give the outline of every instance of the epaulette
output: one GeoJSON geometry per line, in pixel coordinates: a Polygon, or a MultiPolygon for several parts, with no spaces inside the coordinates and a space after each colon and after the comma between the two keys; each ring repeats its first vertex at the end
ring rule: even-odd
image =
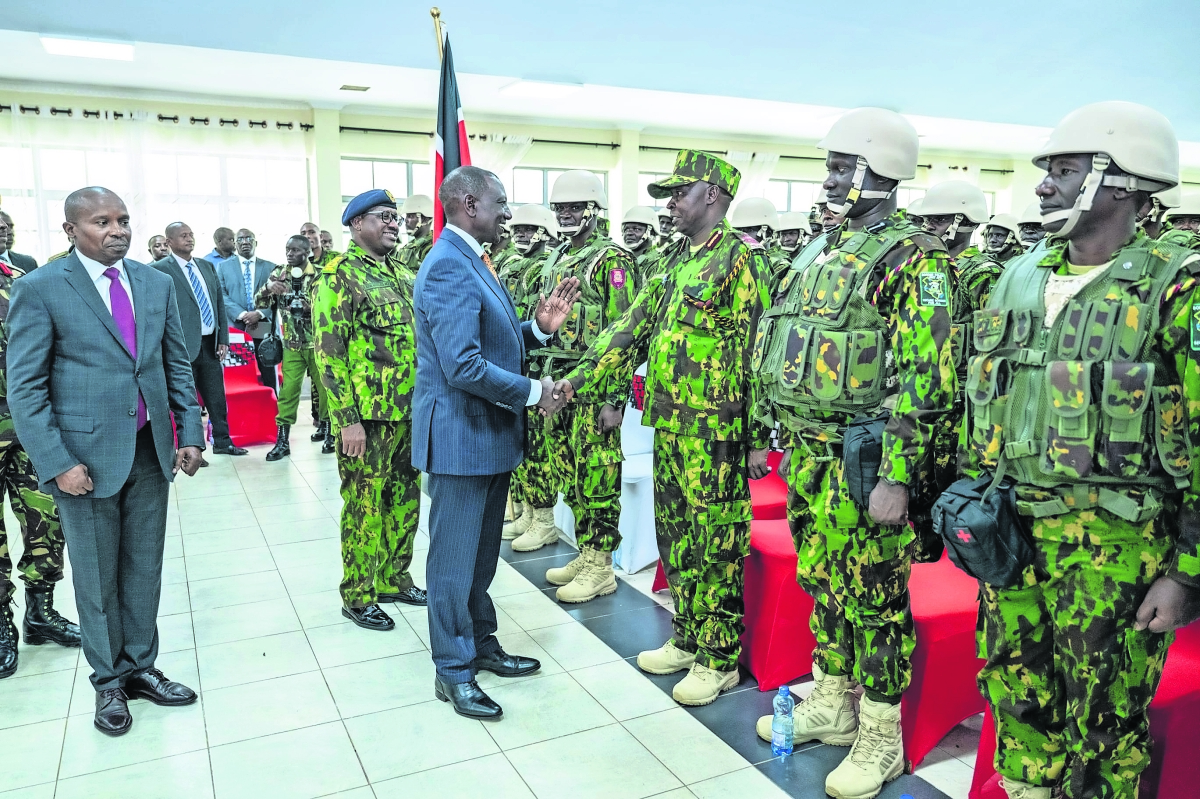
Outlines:
{"type": "Polygon", "coordinates": [[[907,237],[923,252],[947,252],[947,247],[941,238],[925,232],[917,232],[907,237]]]}
{"type": "Polygon", "coordinates": [[[716,228],[705,243],[705,249],[712,250],[717,246],[724,237],[724,232],[720,228],[716,228]]]}
{"type": "Polygon", "coordinates": [[[752,249],[764,249],[761,243],[747,234],[739,232],[738,236],[742,242],[752,249]]]}
{"type": "Polygon", "coordinates": [[[324,274],[331,274],[335,273],[340,265],[346,261],[346,256],[343,254],[339,254],[332,259],[322,268],[321,272],[324,274]]]}

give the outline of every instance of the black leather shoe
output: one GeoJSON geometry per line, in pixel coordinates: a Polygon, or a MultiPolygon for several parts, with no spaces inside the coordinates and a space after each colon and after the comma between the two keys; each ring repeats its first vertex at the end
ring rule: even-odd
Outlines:
{"type": "Polygon", "coordinates": [[[37,590],[26,587],[26,607],[23,625],[25,644],[30,645],[40,645],[50,642],[69,648],[81,647],[81,634],[79,626],[62,616],[53,606],[53,589],[37,590]]]}
{"type": "Polygon", "coordinates": [[[242,456],[248,453],[247,449],[239,447],[230,444],[228,445],[214,445],[213,450],[214,454],[218,454],[234,456],[242,456]]]}
{"type": "Polygon", "coordinates": [[[18,662],[18,632],[12,617],[11,607],[8,600],[0,600],[3,607],[0,607],[0,679],[9,677],[17,670],[18,662]]]}
{"type": "Polygon", "coordinates": [[[487,655],[476,657],[472,664],[475,671],[489,671],[501,677],[517,677],[532,673],[540,669],[540,662],[533,658],[511,655],[505,652],[500,647],[493,652],[487,655]]]}
{"type": "Polygon", "coordinates": [[[190,705],[196,701],[197,695],[193,690],[179,683],[169,680],[158,669],[153,668],[127,678],[124,688],[126,695],[131,699],[145,699],[157,705],[168,707],[190,705]]]}
{"type": "Polygon", "coordinates": [[[335,436],[327,431],[321,450],[322,454],[334,454],[337,448],[337,441],[335,436]]]}
{"type": "Polygon", "coordinates": [[[466,717],[484,719],[498,719],[503,715],[502,707],[481,690],[476,681],[472,680],[466,683],[456,684],[448,684],[435,677],[435,697],[441,701],[451,703],[456,713],[466,717]]]}
{"type": "Polygon", "coordinates": [[[265,460],[269,462],[274,462],[290,455],[290,425],[281,424],[277,426],[277,439],[274,447],[266,455],[265,460]]]}
{"type": "Polygon", "coordinates": [[[395,621],[376,604],[360,608],[342,608],[342,615],[364,629],[376,631],[389,631],[395,628],[395,621]]]}
{"type": "Polygon", "coordinates": [[[378,594],[378,602],[397,602],[414,606],[427,606],[428,602],[426,591],[415,586],[411,587],[403,591],[396,593],[382,593],[378,594]]]}
{"type": "Polygon", "coordinates": [[[316,429],[310,436],[310,441],[315,442],[323,442],[327,436],[329,431],[329,421],[323,421],[321,422],[316,422],[315,425],[316,429]]]}
{"type": "Polygon", "coordinates": [[[97,692],[96,697],[96,709],[94,721],[94,726],[102,733],[111,737],[118,737],[128,732],[132,725],[132,718],[128,708],[126,694],[119,688],[97,692]]]}

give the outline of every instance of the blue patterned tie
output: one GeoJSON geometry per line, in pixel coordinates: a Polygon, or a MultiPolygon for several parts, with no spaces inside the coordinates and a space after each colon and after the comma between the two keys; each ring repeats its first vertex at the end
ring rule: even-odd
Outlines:
{"type": "Polygon", "coordinates": [[[250,263],[247,259],[244,263],[244,275],[243,275],[246,300],[246,310],[254,310],[254,305],[252,291],[252,278],[250,270],[250,263]]]}
{"type": "Polygon", "coordinates": [[[203,325],[205,327],[215,327],[215,322],[211,306],[200,283],[200,279],[196,272],[196,267],[191,261],[187,265],[187,272],[190,284],[201,312],[203,325]]]}

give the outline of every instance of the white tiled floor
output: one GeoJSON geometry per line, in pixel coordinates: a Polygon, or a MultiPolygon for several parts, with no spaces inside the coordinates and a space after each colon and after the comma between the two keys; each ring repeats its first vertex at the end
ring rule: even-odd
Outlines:
{"type": "MultiPolygon", "coordinates": [[[[174,710],[134,701],[132,733],[112,740],[94,731],[90,669],[77,650],[22,646],[19,672],[0,684],[0,798],[87,797],[278,799],[336,796],[351,799],[420,799],[424,797],[667,799],[785,796],[769,780],[511,567],[501,562],[493,589],[504,648],[543,660],[539,675],[506,681],[485,673],[479,681],[506,710],[502,722],[484,723],[460,718],[432,696],[433,674],[424,609],[386,607],[398,624],[394,633],[365,632],[340,617],[336,463],[308,441],[309,425],[293,427],[293,456],[275,464],[263,461],[267,447],[256,447],[243,459],[209,455],[212,466],[190,479],[181,477],[172,491],[160,623],[160,669],[201,692],[200,703],[174,710]]],[[[956,799],[965,798],[979,728],[955,730],[917,773],[956,799]]],[[[414,574],[422,586],[428,537],[419,533],[414,574]]],[[[73,615],[73,594],[68,579],[57,591],[58,606],[73,615]]],[[[653,571],[627,577],[629,584],[648,593],[653,571]]],[[[9,515],[10,542],[19,555],[15,523],[9,515]]]]}

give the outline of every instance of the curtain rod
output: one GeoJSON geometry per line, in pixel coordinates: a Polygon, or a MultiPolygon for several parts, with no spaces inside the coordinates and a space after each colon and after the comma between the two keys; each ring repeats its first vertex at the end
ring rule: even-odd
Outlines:
{"type": "MultiPolygon", "coordinates": [[[[340,126],[339,131],[344,132],[375,133],[381,134],[404,135],[432,138],[435,134],[431,131],[417,131],[351,126],[340,126]]],[[[546,144],[597,147],[606,147],[612,149],[616,149],[620,147],[619,143],[605,142],[587,142],[551,139],[532,138],[531,142],[535,144],[546,144]]],[[[469,139],[478,139],[486,141],[489,136],[504,135],[506,134],[469,134],[469,139]]]]}
{"type": "MultiPolygon", "coordinates": [[[[154,121],[165,123],[179,124],[185,120],[191,125],[199,125],[208,126],[215,121],[219,127],[239,127],[243,120],[236,118],[185,116],[178,114],[151,113],[143,110],[131,110],[121,111],[50,106],[46,109],[51,117],[64,116],[74,118],[77,109],[82,119],[104,119],[112,121],[154,121]]],[[[275,129],[308,131],[313,129],[313,125],[308,123],[276,120],[274,124],[275,129]]],[[[18,105],[19,113],[42,116],[42,107],[38,105],[18,105]]],[[[245,118],[247,129],[268,129],[269,121],[265,119],[257,120],[245,118]]],[[[0,104],[0,113],[13,111],[13,105],[0,104]]]]}

